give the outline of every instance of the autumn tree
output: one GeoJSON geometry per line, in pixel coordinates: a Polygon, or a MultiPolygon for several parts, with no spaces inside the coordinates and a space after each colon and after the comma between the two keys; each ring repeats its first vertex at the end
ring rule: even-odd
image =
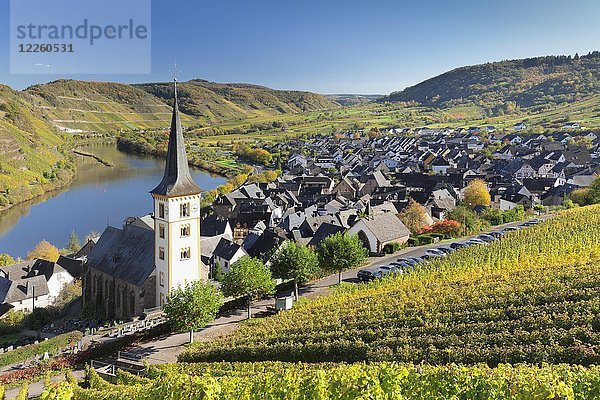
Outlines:
{"type": "Polygon", "coordinates": [[[359,267],[367,257],[368,252],[358,237],[358,235],[349,235],[345,232],[343,233],[339,232],[325,238],[321,243],[318,250],[319,262],[322,269],[339,273],[338,274],[340,284],[342,280],[342,273],[347,270],[359,267]]]}
{"type": "Polygon", "coordinates": [[[319,269],[319,265],[318,256],[312,248],[300,243],[290,241],[285,243],[275,254],[272,260],[271,271],[277,276],[283,279],[292,279],[294,282],[294,292],[296,300],[299,298],[298,287],[308,282],[316,273],[319,269]]]}
{"type": "Polygon", "coordinates": [[[40,259],[49,261],[56,262],[60,256],[59,250],[54,246],[48,242],[43,240],[38,243],[34,249],[27,254],[27,260],[40,259]]]}
{"type": "Polygon", "coordinates": [[[251,318],[251,305],[252,301],[257,300],[267,295],[274,293],[275,287],[275,283],[271,275],[271,271],[263,263],[260,259],[244,256],[230,266],[229,270],[223,277],[222,282],[222,291],[225,296],[244,297],[247,301],[248,318],[251,318]]]}
{"type": "Polygon", "coordinates": [[[471,208],[478,206],[483,206],[488,207],[491,201],[491,197],[486,183],[481,179],[475,179],[470,182],[467,186],[464,191],[464,204],[471,208]]]}
{"type": "Polygon", "coordinates": [[[0,267],[7,266],[15,264],[15,260],[8,254],[0,254],[0,267]]]}
{"type": "Polygon", "coordinates": [[[162,306],[168,322],[171,327],[177,331],[190,331],[190,342],[193,342],[193,332],[205,327],[210,322],[214,320],[223,302],[223,297],[216,287],[207,282],[201,281],[192,281],[182,286],[178,286],[169,293],[167,300],[162,306]]]}
{"type": "Polygon", "coordinates": [[[74,253],[78,252],[81,248],[81,244],[77,235],[74,230],[73,232],[72,230],[67,246],[67,250],[68,248],[69,252],[74,253]]]}
{"type": "Polygon", "coordinates": [[[406,227],[414,234],[420,231],[428,225],[428,217],[427,210],[420,204],[411,198],[408,203],[408,204],[398,215],[399,218],[406,227]]]}

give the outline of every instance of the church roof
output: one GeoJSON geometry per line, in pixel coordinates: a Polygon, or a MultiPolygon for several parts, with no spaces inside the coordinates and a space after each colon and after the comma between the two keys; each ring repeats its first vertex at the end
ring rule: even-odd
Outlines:
{"type": "Polygon", "coordinates": [[[154,270],[154,232],[134,225],[128,225],[121,229],[108,226],[100,238],[100,239],[88,256],[88,267],[100,271],[138,286],[141,286],[154,270]]]}
{"type": "Polygon", "coordinates": [[[184,140],[178,107],[176,87],[175,85],[175,91],[173,111],[166,161],[165,173],[162,180],[156,188],[150,193],[165,196],[181,196],[194,194],[198,194],[202,191],[193,180],[190,173],[189,169],[184,140]]]}

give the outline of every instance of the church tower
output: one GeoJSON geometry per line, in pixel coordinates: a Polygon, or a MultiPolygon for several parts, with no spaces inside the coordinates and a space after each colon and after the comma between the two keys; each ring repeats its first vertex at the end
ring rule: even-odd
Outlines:
{"type": "Polygon", "coordinates": [[[200,248],[200,189],[190,175],[178,107],[177,94],[177,83],[175,79],[175,91],[173,111],[166,161],[165,173],[162,180],[156,188],[151,191],[154,203],[155,258],[156,288],[156,303],[159,307],[164,303],[169,292],[174,288],[187,282],[200,279],[206,279],[206,272],[201,261],[200,248]]]}

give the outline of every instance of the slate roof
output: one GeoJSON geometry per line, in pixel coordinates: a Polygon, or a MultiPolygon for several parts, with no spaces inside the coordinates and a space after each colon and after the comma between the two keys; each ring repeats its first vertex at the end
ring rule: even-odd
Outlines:
{"type": "Polygon", "coordinates": [[[225,238],[221,238],[214,251],[213,256],[219,257],[228,261],[232,259],[236,253],[240,250],[241,246],[225,238]]]}
{"type": "Polygon", "coordinates": [[[182,196],[187,195],[198,194],[202,191],[193,180],[190,174],[184,140],[178,107],[176,85],[175,90],[173,111],[166,161],[165,173],[162,180],[156,188],[150,193],[165,196],[182,196]]]}
{"type": "Polygon", "coordinates": [[[372,217],[363,219],[363,221],[367,227],[377,238],[381,242],[386,242],[411,235],[408,229],[400,220],[396,215],[389,213],[384,214],[379,214],[372,217]]]}
{"type": "Polygon", "coordinates": [[[138,286],[142,285],[154,269],[154,232],[134,225],[129,225],[120,230],[110,226],[106,228],[98,242],[88,256],[88,263],[89,267],[138,286]]]}

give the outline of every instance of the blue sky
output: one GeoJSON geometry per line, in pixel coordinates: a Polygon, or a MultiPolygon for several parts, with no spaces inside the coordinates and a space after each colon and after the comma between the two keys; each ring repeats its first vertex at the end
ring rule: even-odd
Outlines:
{"type": "MultiPolygon", "coordinates": [[[[152,74],[145,75],[10,75],[9,70],[9,0],[0,0],[0,81],[20,90],[32,84],[63,78],[127,82],[165,81],[171,78],[174,59],[181,70],[179,80],[200,78],[218,82],[243,82],[260,84],[279,89],[301,89],[324,93],[388,93],[414,84],[455,67],[497,60],[553,54],[582,54],[599,49],[600,25],[597,21],[600,10],[600,2],[596,0],[559,1],[555,0],[504,0],[500,1],[470,0],[421,1],[383,0],[358,1],[352,0],[289,1],[285,0],[169,0],[152,0],[152,74]]],[[[102,6],[102,2],[90,1],[90,9],[102,6]]]]}

